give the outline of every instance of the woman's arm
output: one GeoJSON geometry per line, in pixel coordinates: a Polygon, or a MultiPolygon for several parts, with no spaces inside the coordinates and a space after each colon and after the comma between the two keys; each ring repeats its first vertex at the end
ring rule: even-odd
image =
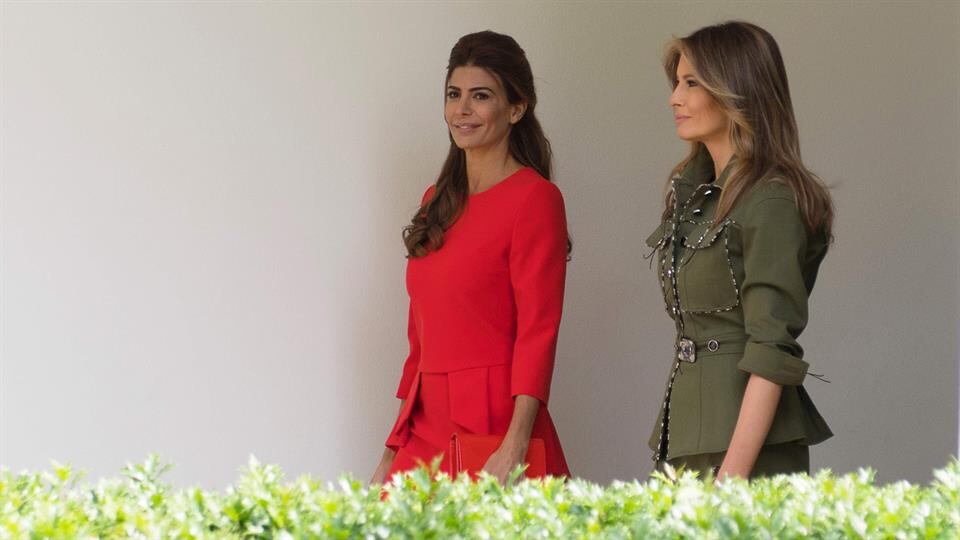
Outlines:
{"type": "Polygon", "coordinates": [[[744,281],[740,290],[744,316],[744,328],[747,338],[744,354],[737,367],[749,375],[737,422],[726,454],[717,477],[731,476],[749,477],[772,425],[784,386],[802,385],[808,366],[803,359],[803,350],[795,340],[807,324],[808,300],[803,271],[807,244],[804,226],[795,202],[786,197],[769,197],[752,203],[742,225],[744,262],[744,281]]]}
{"type": "MultiPolygon", "coordinates": [[[[383,484],[386,479],[386,474],[390,469],[394,460],[396,453],[391,447],[386,446],[377,467],[370,481],[370,484],[383,484]]],[[[402,399],[397,414],[398,417],[403,408],[406,399],[402,399]]]]}
{"type": "Polygon", "coordinates": [[[741,406],[736,426],[727,453],[717,474],[718,480],[728,476],[738,476],[745,479],[749,477],[773,421],[782,391],[782,386],[752,373],[749,379],[741,406]]]}
{"type": "Polygon", "coordinates": [[[509,427],[500,448],[489,458],[484,468],[503,482],[526,455],[534,423],[540,407],[545,406],[548,402],[564,296],[568,241],[565,211],[562,195],[554,184],[540,181],[526,197],[515,223],[509,257],[510,273],[517,314],[517,330],[511,369],[511,395],[514,399],[514,410],[509,427]]]}

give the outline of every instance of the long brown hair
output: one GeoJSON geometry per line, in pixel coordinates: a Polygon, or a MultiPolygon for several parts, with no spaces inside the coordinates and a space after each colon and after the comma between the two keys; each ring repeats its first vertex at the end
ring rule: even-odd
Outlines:
{"type": "MultiPolygon", "coordinates": [[[[667,46],[663,63],[669,81],[676,86],[676,74],[680,56],[685,56],[702,86],[713,98],[729,119],[729,135],[735,160],[721,195],[714,222],[718,223],[727,217],[740,198],[764,178],[780,178],[791,187],[808,232],[821,232],[832,239],[833,207],[829,191],[822,181],[802,163],[798,133],[784,65],[777,42],[767,31],[751,23],[733,21],[702,28],[686,37],[672,40],[667,46]]],[[[689,155],[673,169],[671,177],[677,175],[701,150],[702,143],[694,142],[689,155]]],[[[665,214],[671,212],[674,203],[672,194],[667,194],[665,214]]]]}
{"type": "MultiPolygon", "coordinates": [[[[446,73],[447,84],[456,67],[475,66],[486,70],[499,79],[505,90],[510,104],[526,103],[526,109],[521,119],[510,128],[508,149],[513,158],[522,165],[532,168],[543,177],[550,180],[552,172],[552,156],[551,147],[535,114],[537,100],[532,72],[524,51],[512,37],[490,31],[483,31],[462,36],[451,50],[446,73]]],[[[421,257],[443,246],[445,230],[455,223],[465,206],[468,193],[465,152],[456,146],[451,135],[449,151],[435,184],[434,194],[414,215],[411,223],[404,228],[403,236],[409,257],[421,257]]]]}

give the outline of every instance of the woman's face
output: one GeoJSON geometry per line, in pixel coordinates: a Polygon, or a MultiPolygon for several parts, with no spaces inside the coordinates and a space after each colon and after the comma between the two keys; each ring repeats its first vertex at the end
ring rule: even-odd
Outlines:
{"type": "Polygon", "coordinates": [[[677,134],[684,141],[708,143],[725,139],[728,135],[728,118],[710,94],[701,86],[686,57],[681,55],[677,66],[675,87],[670,97],[670,105],[674,112],[677,134]]]}
{"type": "Polygon", "coordinates": [[[525,108],[524,104],[510,104],[503,86],[498,79],[483,68],[472,66],[462,66],[454,69],[447,84],[445,102],[444,117],[456,145],[463,150],[493,147],[509,136],[511,126],[520,120],[525,108]]]}

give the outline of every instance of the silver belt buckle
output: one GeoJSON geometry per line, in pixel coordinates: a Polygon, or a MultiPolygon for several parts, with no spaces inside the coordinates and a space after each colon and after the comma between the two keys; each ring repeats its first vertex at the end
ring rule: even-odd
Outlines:
{"type": "Polygon", "coordinates": [[[678,343],[678,360],[693,363],[696,363],[696,347],[694,341],[687,338],[681,338],[678,343]]]}

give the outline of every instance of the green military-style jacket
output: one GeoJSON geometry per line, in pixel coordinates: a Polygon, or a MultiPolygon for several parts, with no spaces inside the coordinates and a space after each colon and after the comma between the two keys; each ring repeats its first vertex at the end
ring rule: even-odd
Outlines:
{"type": "Polygon", "coordinates": [[[713,218],[730,166],[713,182],[714,166],[705,148],[671,182],[675,203],[673,212],[646,241],[658,253],[657,272],[669,314],[676,324],[677,338],[663,402],[649,444],[657,462],[684,456],[726,451],[732,438],[749,375],[756,374],[783,386],[782,396],[765,445],[793,442],[812,446],[833,435],[802,386],[808,367],[797,338],[807,324],[809,296],[828,245],[825,235],[808,235],[789,185],[775,179],[763,180],[744,195],[724,221],[715,224],[713,218]]]}

